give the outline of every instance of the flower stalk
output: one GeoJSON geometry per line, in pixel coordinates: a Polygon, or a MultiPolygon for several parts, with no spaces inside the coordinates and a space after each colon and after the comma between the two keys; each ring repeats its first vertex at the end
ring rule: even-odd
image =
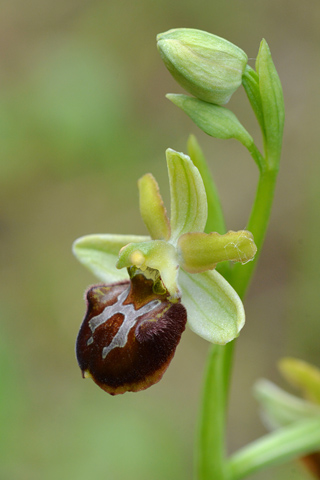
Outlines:
{"type": "Polygon", "coordinates": [[[230,367],[227,360],[231,360],[231,355],[225,355],[229,351],[234,342],[230,342],[227,346],[221,346],[215,345],[211,346],[208,357],[201,410],[195,454],[195,478],[199,480],[206,480],[210,478],[215,478],[221,480],[228,480],[228,473],[226,458],[225,425],[226,417],[226,403],[228,390],[230,367]]]}
{"type": "MultiPolygon", "coordinates": [[[[234,478],[226,466],[227,461],[226,452],[225,426],[227,405],[235,341],[223,347],[213,347],[208,357],[208,364],[205,379],[202,408],[200,415],[200,431],[196,456],[196,463],[198,467],[198,480],[208,480],[215,478],[222,480],[228,480],[234,478]]],[[[263,244],[270,216],[276,180],[277,172],[270,174],[260,174],[259,182],[252,212],[248,224],[248,228],[254,235],[255,241],[260,252],[263,244]]],[[[239,295],[243,300],[253,275],[257,259],[239,268],[235,264],[228,279],[239,295]]]]}

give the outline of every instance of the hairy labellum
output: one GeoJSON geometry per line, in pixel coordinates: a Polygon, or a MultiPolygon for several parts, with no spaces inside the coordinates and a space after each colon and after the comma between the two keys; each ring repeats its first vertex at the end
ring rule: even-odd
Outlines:
{"type": "Polygon", "coordinates": [[[78,335],[76,346],[76,353],[78,362],[84,377],[90,377],[103,389],[112,395],[145,389],[159,381],[170,363],[185,327],[187,317],[186,310],[179,300],[174,302],[170,301],[168,292],[158,294],[154,282],[139,273],[130,280],[108,285],[99,285],[91,287],[87,293],[87,311],[78,335]]]}

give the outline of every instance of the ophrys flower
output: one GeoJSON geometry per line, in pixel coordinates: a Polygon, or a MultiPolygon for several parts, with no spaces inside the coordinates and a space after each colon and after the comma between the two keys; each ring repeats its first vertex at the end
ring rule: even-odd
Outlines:
{"type": "Polygon", "coordinates": [[[83,236],[74,243],[73,250],[77,258],[107,285],[92,287],[87,294],[88,310],[77,340],[77,357],[84,376],[91,376],[103,389],[113,394],[141,390],[160,380],[173,355],[187,320],[191,330],[212,343],[224,344],[236,338],[244,324],[245,318],[242,302],[232,287],[214,268],[218,262],[229,260],[245,263],[254,257],[256,249],[251,233],[246,231],[230,232],[224,235],[204,233],[207,216],[207,202],[205,190],[200,174],[188,156],[168,149],[167,160],[171,198],[171,217],[169,221],[156,181],[151,174],[147,174],[138,181],[140,196],[140,211],[150,236],[136,236],[103,234],[83,236]]]}

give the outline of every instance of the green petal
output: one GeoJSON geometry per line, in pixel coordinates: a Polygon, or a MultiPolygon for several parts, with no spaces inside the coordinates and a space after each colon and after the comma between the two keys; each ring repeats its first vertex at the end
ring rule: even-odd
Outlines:
{"type": "Polygon", "coordinates": [[[154,177],[150,174],[147,174],[139,179],[138,183],[140,198],[140,212],[143,220],[150,234],[152,239],[167,240],[170,238],[170,224],[162,198],[160,194],[158,185],[154,177]]]}
{"type": "Polygon", "coordinates": [[[215,268],[216,264],[223,261],[231,261],[245,263],[253,259],[257,249],[251,233],[247,231],[230,231],[226,234],[222,235],[215,233],[206,234],[204,233],[188,233],[181,236],[178,241],[179,262],[182,268],[190,273],[198,273],[215,268]]]}
{"type": "Polygon", "coordinates": [[[254,385],[254,393],[262,409],[262,417],[268,428],[272,430],[273,429],[289,425],[298,421],[320,415],[320,407],[297,397],[286,392],[268,380],[261,379],[254,385]]]}
{"type": "Polygon", "coordinates": [[[245,322],[245,315],[243,305],[238,295],[228,282],[215,270],[197,274],[191,274],[181,271],[179,275],[179,282],[182,292],[182,302],[187,309],[188,321],[190,328],[201,337],[215,344],[225,344],[237,337],[245,322]]]}
{"type": "Polygon", "coordinates": [[[169,178],[171,199],[171,227],[172,231],[170,241],[175,245],[180,235],[189,232],[202,232],[205,228],[207,217],[207,200],[204,185],[200,173],[188,156],[170,149],[166,151],[169,178]]]}
{"type": "Polygon", "coordinates": [[[102,281],[108,283],[128,279],[128,275],[126,271],[119,271],[116,267],[119,251],[122,247],[131,242],[138,242],[150,240],[150,237],[143,236],[102,234],[94,234],[81,237],[74,242],[73,247],[73,252],[77,259],[97,277],[102,281]]]}
{"type": "Polygon", "coordinates": [[[154,269],[159,271],[163,283],[169,292],[173,297],[177,297],[179,293],[179,289],[177,283],[177,279],[179,268],[176,256],[176,250],[172,245],[167,242],[159,240],[155,240],[146,242],[136,243],[127,245],[120,251],[117,266],[120,269],[125,267],[136,266],[143,271],[149,268],[154,269]]]}
{"type": "Polygon", "coordinates": [[[282,374],[291,385],[300,389],[302,392],[305,398],[320,405],[320,370],[316,367],[304,361],[293,358],[283,358],[279,363],[279,369],[282,374]]]}

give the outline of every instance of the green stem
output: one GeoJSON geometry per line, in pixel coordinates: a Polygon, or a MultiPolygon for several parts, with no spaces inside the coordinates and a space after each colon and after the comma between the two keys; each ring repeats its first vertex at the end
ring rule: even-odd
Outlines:
{"type": "Polygon", "coordinates": [[[250,137],[251,141],[243,143],[244,146],[246,147],[254,161],[255,161],[258,167],[260,172],[262,171],[264,163],[264,159],[259,150],[255,144],[252,138],[253,137],[250,137]]]}
{"type": "Polygon", "coordinates": [[[205,380],[203,400],[200,423],[196,463],[197,473],[197,479],[202,480],[215,479],[224,480],[228,479],[227,472],[225,445],[225,416],[226,394],[226,384],[227,376],[225,371],[226,363],[224,359],[225,346],[212,345],[209,355],[205,380]]]}
{"type": "MultiPolygon", "coordinates": [[[[230,480],[230,471],[226,467],[225,425],[227,402],[235,340],[225,346],[214,346],[210,352],[206,374],[200,423],[197,458],[198,480],[230,480]]],[[[258,251],[261,250],[270,216],[276,180],[277,172],[268,170],[261,172],[253,207],[247,227],[254,235],[258,251]]],[[[242,299],[247,289],[257,261],[257,259],[245,265],[235,265],[229,281],[242,299]]]]}
{"type": "Polygon", "coordinates": [[[320,417],[314,417],[314,418],[302,421],[268,434],[252,443],[240,450],[230,458],[229,465],[230,478],[233,480],[239,480],[259,470],[279,464],[307,454],[320,449],[320,417]]]}

